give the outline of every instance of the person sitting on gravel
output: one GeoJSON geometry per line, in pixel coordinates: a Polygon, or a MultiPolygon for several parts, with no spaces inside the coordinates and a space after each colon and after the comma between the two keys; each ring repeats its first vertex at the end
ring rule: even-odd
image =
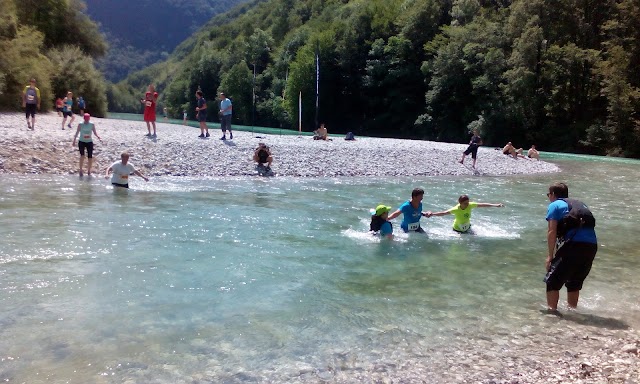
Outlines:
{"type": "Polygon", "coordinates": [[[511,156],[516,159],[517,159],[519,155],[520,157],[524,157],[522,148],[516,149],[512,144],[512,142],[508,142],[502,150],[503,154],[506,155],[511,156]]]}
{"type": "Polygon", "coordinates": [[[324,123],[322,123],[318,129],[314,131],[314,134],[313,139],[316,140],[328,140],[328,133],[327,128],[326,128],[324,123]]]}
{"type": "Polygon", "coordinates": [[[254,150],[253,160],[258,163],[258,166],[264,166],[264,163],[267,163],[266,168],[269,172],[273,158],[270,149],[267,145],[263,143],[259,143],[259,144],[255,151],[254,150]]]}
{"type": "Polygon", "coordinates": [[[539,160],[539,153],[536,148],[535,145],[532,145],[530,149],[528,150],[527,157],[531,158],[532,159],[539,160]]]}

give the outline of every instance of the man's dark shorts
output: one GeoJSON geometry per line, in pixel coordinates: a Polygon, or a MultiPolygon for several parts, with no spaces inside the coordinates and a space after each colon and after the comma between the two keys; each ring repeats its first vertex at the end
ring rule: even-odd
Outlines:
{"type": "Polygon", "coordinates": [[[25,105],[26,117],[28,119],[30,115],[33,119],[35,117],[37,106],[36,104],[28,104],[28,103],[25,105]]]}
{"type": "Polygon", "coordinates": [[[63,117],[72,117],[73,113],[72,111],[63,111],[62,114],[63,112],[63,117]]]}
{"type": "Polygon", "coordinates": [[[79,153],[80,151],[80,156],[84,156],[85,151],[85,147],[87,150],[87,156],[88,158],[92,158],[93,148],[93,142],[85,142],[79,141],[78,143],[79,153]]]}
{"type": "Polygon", "coordinates": [[[597,244],[591,243],[575,242],[569,241],[557,250],[556,254],[551,264],[550,270],[547,274],[544,280],[547,284],[547,291],[559,291],[564,284],[569,292],[578,291],[582,289],[583,283],[590,271],[592,264],[597,252],[597,244]]]}
{"type": "Polygon", "coordinates": [[[221,127],[222,131],[226,131],[227,130],[231,131],[231,121],[232,115],[224,115],[222,116],[221,117],[221,127]]]}
{"type": "Polygon", "coordinates": [[[112,185],[116,187],[129,188],[129,185],[128,184],[112,183],[112,185]]]}
{"type": "Polygon", "coordinates": [[[476,159],[477,156],[478,146],[477,144],[470,144],[466,150],[465,149],[464,154],[465,156],[471,154],[471,158],[476,159]]]}
{"type": "Polygon", "coordinates": [[[197,115],[197,118],[199,122],[206,122],[207,114],[202,112],[203,111],[199,111],[197,115]]]}

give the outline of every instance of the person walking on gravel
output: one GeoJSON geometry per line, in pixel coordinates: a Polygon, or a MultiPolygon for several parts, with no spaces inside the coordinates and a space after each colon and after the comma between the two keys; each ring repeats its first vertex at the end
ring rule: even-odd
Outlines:
{"type": "Polygon", "coordinates": [[[65,123],[68,117],[72,118],[71,119],[67,125],[71,130],[73,122],[75,119],[74,115],[72,111],[73,101],[73,93],[70,91],[68,91],[67,95],[63,100],[63,111],[62,130],[66,129],[65,128],[65,123]]]}
{"type": "Polygon", "coordinates": [[[474,129],[473,134],[468,147],[463,153],[461,158],[459,161],[460,164],[464,164],[464,160],[467,155],[471,154],[473,161],[472,167],[475,169],[476,165],[478,146],[482,145],[482,139],[479,135],[478,129],[474,129]]]}
{"type": "Polygon", "coordinates": [[[85,122],[79,124],[76,133],[75,133],[72,146],[76,146],[76,140],[79,134],[78,148],[80,153],[79,164],[79,176],[83,177],[83,166],[85,149],[86,149],[88,161],[87,175],[91,177],[91,171],[93,159],[93,147],[92,134],[95,135],[102,143],[102,140],[96,131],[94,124],[90,122],[90,114],[85,113],[83,117],[85,122]]]}
{"type": "Polygon", "coordinates": [[[23,92],[22,99],[22,105],[25,109],[25,113],[27,122],[28,129],[33,130],[35,129],[35,117],[36,111],[40,109],[41,99],[40,94],[40,90],[36,86],[36,81],[33,77],[30,81],[30,85],[26,86],[23,92]],[[29,121],[29,116],[31,116],[31,124],[29,121]]]}
{"type": "Polygon", "coordinates": [[[226,140],[226,132],[228,129],[230,135],[229,139],[233,139],[233,134],[231,129],[232,109],[232,104],[231,100],[227,98],[223,92],[220,92],[219,96],[220,100],[220,109],[219,111],[221,124],[221,128],[223,135],[219,140],[226,140]]]}
{"type": "Polygon", "coordinates": [[[143,118],[146,123],[148,131],[146,137],[156,137],[156,106],[158,95],[153,84],[150,84],[144,98],[139,101],[144,105],[144,109],[143,118]],[[153,126],[153,135],[151,132],[151,126],[153,126]]]}
{"type": "Polygon", "coordinates": [[[201,133],[199,136],[201,138],[206,138],[210,137],[208,130],[208,126],[206,125],[207,113],[207,106],[206,101],[201,90],[198,90],[196,93],[197,105],[195,109],[196,111],[196,118],[199,122],[201,133]]]}

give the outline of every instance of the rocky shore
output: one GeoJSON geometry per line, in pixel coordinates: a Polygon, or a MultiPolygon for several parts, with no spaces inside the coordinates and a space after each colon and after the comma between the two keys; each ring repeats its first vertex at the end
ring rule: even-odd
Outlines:
{"type": "MultiPolygon", "coordinates": [[[[527,383],[605,383],[640,384],[640,332],[615,320],[571,313],[562,317],[536,314],[541,323],[538,328],[462,339],[446,348],[407,344],[409,337],[397,339],[397,354],[392,344],[374,363],[361,361],[350,352],[336,353],[333,366],[319,367],[301,363],[296,367],[275,367],[271,373],[253,377],[255,382],[272,382],[285,379],[291,383],[494,383],[504,384],[527,383]]],[[[359,138],[351,143],[335,136],[332,141],[315,141],[307,136],[280,136],[234,132],[234,140],[219,141],[220,131],[212,129],[210,139],[198,139],[199,129],[158,122],[157,138],[146,137],[146,127],[143,122],[103,119],[92,119],[103,142],[96,141],[94,172],[101,173],[124,151],[128,151],[135,166],[150,177],[173,176],[207,177],[234,176],[257,176],[251,156],[258,143],[263,142],[270,146],[275,158],[273,169],[278,176],[300,177],[367,176],[470,175],[493,176],[559,172],[557,165],[541,161],[510,158],[492,148],[480,148],[477,170],[470,168],[470,157],[463,166],[457,162],[467,145],[378,138],[359,138]]],[[[28,130],[22,113],[0,113],[0,174],[77,174],[78,150],[71,144],[76,128],[61,130],[61,118],[54,113],[38,115],[35,130],[28,130]]],[[[213,372],[210,376],[193,377],[193,382],[205,382],[212,375],[225,378],[225,372],[213,372]]],[[[82,120],[76,115],[75,127],[82,120]]],[[[245,372],[245,377],[252,378],[252,372],[245,372]]]]}
{"type": "MultiPolygon", "coordinates": [[[[94,171],[103,172],[106,167],[118,159],[121,152],[128,151],[135,166],[148,176],[256,176],[256,169],[252,159],[253,151],[260,141],[270,146],[274,157],[273,170],[279,176],[309,177],[360,176],[479,175],[493,176],[557,172],[555,164],[527,159],[513,159],[492,148],[480,147],[476,171],[472,169],[470,156],[463,166],[457,162],[467,145],[410,140],[375,138],[359,138],[355,141],[345,141],[342,136],[333,137],[331,141],[315,141],[309,136],[252,134],[248,132],[234,132],[234,140],[220,141],[221,132],[217,129],[210,129],[211,138],[199,139],[199,128],[157,122],[157,138],[146,137],[147,130],[144,122],[93,118],[98,133],[103,139],[102,143],[95,139],[94,171]]],[[[31,174],[77,174],[78,152],[71,140],[82,117],[77,116],[72,129],[61,130],[61,118],[54,113],[37,115],[35,130],[28,130],[23,114],[3,112],[0,116],[0,173],[31,174]]]]}

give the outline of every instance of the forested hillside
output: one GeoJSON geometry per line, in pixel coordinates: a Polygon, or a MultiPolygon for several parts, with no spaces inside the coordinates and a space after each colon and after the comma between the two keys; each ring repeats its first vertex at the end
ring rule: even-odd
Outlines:
{"type": "Polygon", "coordinates": [[[208,23],[207,27],[178,47],[167,61],[135,74],[109,90],[112,109],[131,110],[147,83],[156,83],[171,114],[178,117],[184,108],[193,112],[195,91],[200,87],[211,100],[221,88],[234,99],[234,123],[252,124],[253,69],[256,73],[255,125],[296,127],[299,91],[303,97],[303,130],[315,128],[316,51],[319,55],[320,75],[319,121],[327,123],[331,132],[353,131],[358,134],[431,139],[464,142],[471,127],[480,128],[487,144],[496,146],[512,140],[519,147],[535,143],[541,149],[633,156],[640,157],[640,134],[638,112],[640,76],[640,0],[258,0],[208,23]]]}
{"type": "Polygon", "coordinates": [[[100,24],[100,29],[107,37],[109,48],[106,56],[97,63],[108,81],[120,81],[132,72],[166,58],[174,48],[192,34],[215,15],[226,12],[236,5],[247,0],[136,0],[86,0],[88,15],[100,24]]]}
{"type": "Polygon", "coordinates": [[[102,56],[108,48],[96,25],[83,12],[85,5],[81,0],[0,0],[0,69],[0,109],[20,109],[22,91],[31,78],[36,78],[42,100],[41,107],[43,111],[52,109],[56,97],[64,96],[69,89],[77,96],[83,96],[87,101],[87,110],[98,116],[104,116],[107,110],[106,85],[102,75],[94,66],[94,59],[102,56]]]}

